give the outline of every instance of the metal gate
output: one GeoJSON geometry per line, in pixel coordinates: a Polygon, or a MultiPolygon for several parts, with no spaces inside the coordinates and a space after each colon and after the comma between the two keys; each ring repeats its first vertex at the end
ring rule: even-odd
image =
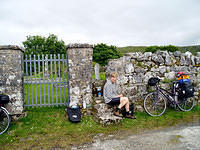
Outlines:
{"type": "Polygon", "coordinates": [[[24,62],[24,86],[25,102],[25,106],[27,107],[42,106],[54,106],[65,105],[69,103],[67,100],[69,96],[68,80],[68,61],[67,56],[63,54],[59,54],[55,55],[49,54],[51,55],[25,55],[24,62]]]}

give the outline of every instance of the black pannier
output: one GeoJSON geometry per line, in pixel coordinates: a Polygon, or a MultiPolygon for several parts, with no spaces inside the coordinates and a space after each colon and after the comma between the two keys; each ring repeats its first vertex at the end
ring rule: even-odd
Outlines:
{"type": "Polygon", "coordinates": [[[9,96],[8,95],[4,95],[0,94],[0,104],[7,104],[9,101],[9,96]]]}
{"type": "Polygon", "coordinates": [[[71,107],[67,107],[67,112],[68,118],[70,122],[77,123],[81,121],[81,110],[79,106],[74,107],[76,108],[71,107]]]}
{"type": "Polygon", "coordinates": [[[160,83],[160,79],[156,77],[153,77],[148,80],[148,85],[153,86],[155,86],[159,81],[160,83]]]}
{"type": "Polygon", "coordinates": [[[184,82],[180,84],[179,83],[180,89],[180,90],[179,94],[180,98],[187,98],[195,96],[194,95],[194,86],[192,82],[184,82]]]}

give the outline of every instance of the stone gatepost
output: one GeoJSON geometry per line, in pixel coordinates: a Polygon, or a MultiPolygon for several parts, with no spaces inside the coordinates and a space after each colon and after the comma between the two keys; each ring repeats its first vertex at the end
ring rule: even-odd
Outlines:
{"type": "Polygon", "coordinates": [[[70,97],[70,105],[81,104],[83,104],[83,101],[85,101],[87,105],[92,103],[92,65],[93,49],[93,45],[85,44],[69,44],[67,47],[68,60],[69,66],[69,79],[70,93],[69,91],[70,97]]]}
{"type": "Polygon", "coordinates": [[[10,101],[5,107],[7,108],[11,115],[15,115],[22,114],[24,107],[24,101],[23,72],[24,72],[23,68],[24,64],[23,61],[23,57],[24,49],[17,46],[11,45],[9,45],[5,46],[0,46],[0,93],[4,93],[10,96],[10,101]]]}

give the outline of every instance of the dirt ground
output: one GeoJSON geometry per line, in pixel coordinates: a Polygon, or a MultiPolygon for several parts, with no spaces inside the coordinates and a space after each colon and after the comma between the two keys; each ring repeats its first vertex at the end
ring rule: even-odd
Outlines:
{"type": "Polygon", "coordinates": [[[73,147],[72,150],[80,150],[78,149],[89,150],[139,150],[137,149],[144,150],[200,150],[200,118],[198,121],[191,123],[179,125],[176,126],[154,131],[140,133],[133,135],[128,135],[124,137],[110,135],[106,138],[102,138],[100,137],[104,135],[99,135],[94,139],[93,143],[87,144],[82,145],[77,147],[73,147]]]}

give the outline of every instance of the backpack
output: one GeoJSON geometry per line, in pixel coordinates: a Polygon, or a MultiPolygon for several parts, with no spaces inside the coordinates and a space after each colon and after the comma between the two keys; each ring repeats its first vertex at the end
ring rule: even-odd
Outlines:
{"type": "Polygon", "coordinates": [[[148,80],[148,85],[153,86],[155,86],[160,80],[160,79],[156,77],[153,77],[148,80]]]}
{"type": "Polygon", "coordinates": [[[192,82],[188,81],[184,82],[179,83],[180,89],[180,90],[179,94],[180,98],[187,98],[195,96],[194,95],[194,84],[192,82]]]}
{"type": "Polygon", "coordinates": [[[67,113],[69,121],[73,123],[77,123],[81,121],[81,111],[79,106],[75,106],[77,107],[67,107],[67,113]]]}
{"type": "MultiPolygon", "coordinates": [[[[129,110],[132,117],[134,113],[134,104],[133,103],[129,105],[129,110]]],[[[122,109],[122,114],[124,118],[126,116],[126,112],[125,105],[122,109]]]]}
{"type": "Polygon", "coordinates": [[[9,101],[9,96],[8,95],[4,95],[0,94],[0,104],[7,104],[9,101]]]}

